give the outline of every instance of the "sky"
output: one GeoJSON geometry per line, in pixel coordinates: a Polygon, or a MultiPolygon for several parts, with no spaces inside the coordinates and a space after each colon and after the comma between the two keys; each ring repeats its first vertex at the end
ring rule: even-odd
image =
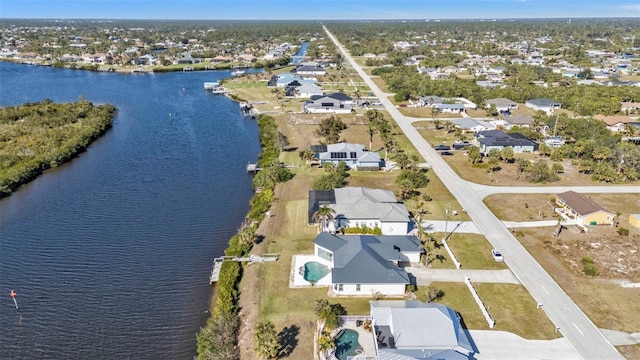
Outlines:
{"type": "Polygon", "coordinates": [[[0,18],[89,19],[145,19],[216,20],[231,19],[266,20],[333,20],[366,19],[490,19],[531,18],[573,18],[640,17],[640,0],[191,0],[190,0],[0,0],[0,18]]]}

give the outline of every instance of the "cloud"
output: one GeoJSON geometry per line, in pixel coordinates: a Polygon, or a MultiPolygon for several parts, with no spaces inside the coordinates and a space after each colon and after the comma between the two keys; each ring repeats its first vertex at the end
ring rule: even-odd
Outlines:
{"type": "Polygon", "coordinates": [[[640,4],[631,4],[627,5],[622,5],[618,7],[621,9],[627,11],[633,11],[638,12],[639,16],[640,14],[640,4]]]}

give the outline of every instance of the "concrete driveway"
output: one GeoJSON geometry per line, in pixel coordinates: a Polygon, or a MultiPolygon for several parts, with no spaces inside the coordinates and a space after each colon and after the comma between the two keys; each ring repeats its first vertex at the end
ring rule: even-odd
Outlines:
{"type": "Polygon", "coordinates": [[[423,285],[427,285],[433,282],[464,282],[465,277],[469,277],[472,282],[483,283],[500,283],[521,284],[509,269],[499,270],[481,270],[459,269],[431,269],[424,267],[406,267],[405,270],[413,275],[416,279],[417,286],[423,285]]]}
{"type": "Polygon", "coordinates": [[[577,360],[581,359],[565,338],[561,338],[550,340],[528,340],[509,332],[488,330],[469,330],[471,336],[477,347],[479,352],[475,357],[479,360],[525,360],[529,359],[534,360],[538,360],[542,359],[549,360],[577,360]]]}

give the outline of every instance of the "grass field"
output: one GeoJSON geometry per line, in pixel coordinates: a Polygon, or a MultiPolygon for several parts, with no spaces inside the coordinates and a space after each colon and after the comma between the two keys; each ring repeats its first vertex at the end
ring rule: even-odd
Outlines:
{"type": "MultiPolygon", "coordinates": [[[[536,308],[536,303],[523,286],[511,284],[473,284],[476,291],[487,308],[490,315],[496,322],[494,330],[508,331],[528,339],[552,339],[560,337],[560,334],[555,332],[555,328],[543,311],[536,308]]],[[[421,288],[416,291],[417,299],[426,301],[426,293],[431,289],[443,290],[444,296],[438,299],[437,302],[444,304],[459,312],[467,329],[490,330],[489,326],[467,287],[464,283],[441,283],[435,282],[426,288],[421,288]]]]}

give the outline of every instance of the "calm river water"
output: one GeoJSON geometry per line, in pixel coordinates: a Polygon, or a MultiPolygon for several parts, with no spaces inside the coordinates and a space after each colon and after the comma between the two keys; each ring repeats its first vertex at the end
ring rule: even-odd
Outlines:
{"type": "Polygon", "coordinates": [[[119,111],[111,130],[77,158],[69,163],[47,172],[0,202],[0,359],[191,359],[195,354],[195,335],[206,320],[211,292],[208,279],[213,257],[220,256],[246,213],[252,192],[251,179],[245,172],[247,162],[256,160],[259,151],[258,132],[255,121],[241,116],[238,105],[227,98],[204,92],[203,83],[228,77],[229,71],[131,75],[78,71],[0,63],[0,106],[51,99],[56,102],[76,101],[81,96],[94,103],[113,103],[119,111]],[[10,290],[16,290],[20,311],[16,311],[9,295],[10,290]]]}

